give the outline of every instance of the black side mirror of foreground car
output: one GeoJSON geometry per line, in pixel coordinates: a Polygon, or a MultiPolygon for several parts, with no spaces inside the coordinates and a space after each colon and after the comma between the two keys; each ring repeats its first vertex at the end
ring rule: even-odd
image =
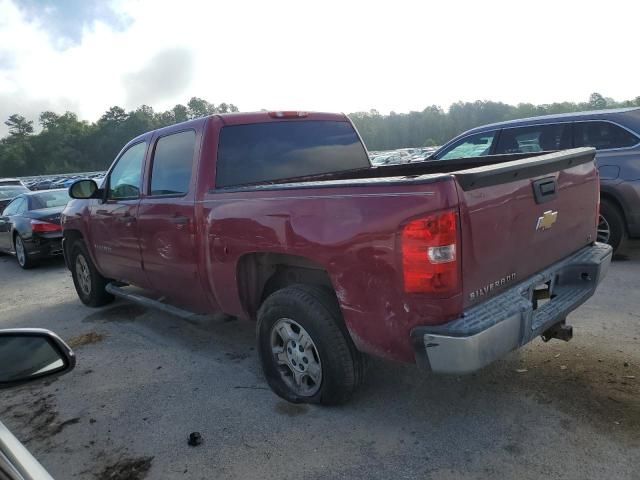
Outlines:
{"type": "Polygon", "coordinates": [[[69,372],[75,367],[76,361],[75,355],[68,345],[59,337],[51,331],[32,328],[34,329],[12,329],[0,330],[0,389],[11,387],[45,378],[61,375],[69,372]]]}
{"type": "Polygon", "coordinates": [[[69,188],[69,196],[74,199],[84,199],[101,198],[102,193],[96,182],[92,179],[82,179],[73,183],[69,188]]]}

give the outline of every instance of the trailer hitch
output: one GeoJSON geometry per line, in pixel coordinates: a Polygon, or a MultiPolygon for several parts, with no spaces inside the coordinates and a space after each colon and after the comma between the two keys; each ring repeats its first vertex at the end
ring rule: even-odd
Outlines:
{"type": "Polygon", "coordinates": [[[573,329],[571,325],[566,325],[565,321],[563,320],[545,331],[541,335],[542,341],[547,342],[554,338],[568,342],[568,341],[572,339],[573,329]]]}

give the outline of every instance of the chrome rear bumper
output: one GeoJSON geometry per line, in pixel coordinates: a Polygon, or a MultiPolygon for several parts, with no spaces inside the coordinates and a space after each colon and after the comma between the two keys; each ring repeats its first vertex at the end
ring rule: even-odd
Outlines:
{"type": "Polygon", "coordinates": [[[418,365],[438,373],[459,374],[471,373],[502,357],[509,352],[524,345],[556,324],[565,320],[566,316],[593,295],[597,286],[607,273],[612,255],[611,246],[595,243],[542,271],[516,286],[466,311],[463,316],[444,325],[417,327],[411,333],[418,365]],[[534,288],[547,283],[553,299],[535,309],[534,288]]]}

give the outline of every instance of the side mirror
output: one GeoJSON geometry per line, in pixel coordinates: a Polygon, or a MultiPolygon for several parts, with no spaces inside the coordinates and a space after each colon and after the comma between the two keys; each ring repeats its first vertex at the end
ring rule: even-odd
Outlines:
{"type": "Polygon", "coordinates": [[[92,179],[83,179],[75,182],[70,186],[69,191],[69,197],[76,199],[85,199],[98,198],[99,192],[99,188],[96,182],[92,179]]]}
{"type": "Polygon", "coordinates": [[[0,389],[11,387],[43,378],[65,374],[75,367],[76,360],[75,355],[62,339],[52,332],[44,329],[9,329],[0,331],[0,389]]]}

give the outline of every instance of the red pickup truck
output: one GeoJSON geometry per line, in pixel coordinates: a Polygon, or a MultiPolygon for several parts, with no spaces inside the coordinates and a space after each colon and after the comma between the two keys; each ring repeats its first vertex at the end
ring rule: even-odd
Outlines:
{"type": "Polygon", "coordinates": [[[98,307],[119,296],[185,316],[220,312],[257,321],[258,351],[267,381],[277,394],[292,402],[338,403],[346,401],[363,378],[367,354],[420,365],[435,372],[459,374],[475,371],[539,336],[569,340],[572,328],[565,324],[566,315],[589,298],[605,274],[611,258],[611,247],[595,242],[599,192],[593,149],[584,148],[552,153],[533,153],[378,167],[371,167],[366,149],[350,120],[345,115],[301,112],[264,112],[214,115],[143,134],[123,147],[100,187],[92,180],[80,180],[69,189],[73,199],[63,213],[64,253],[80,299],[89,306],[98,307]],[[131,291],[130,285],[147,292],[142,295],[131,291]]]}

